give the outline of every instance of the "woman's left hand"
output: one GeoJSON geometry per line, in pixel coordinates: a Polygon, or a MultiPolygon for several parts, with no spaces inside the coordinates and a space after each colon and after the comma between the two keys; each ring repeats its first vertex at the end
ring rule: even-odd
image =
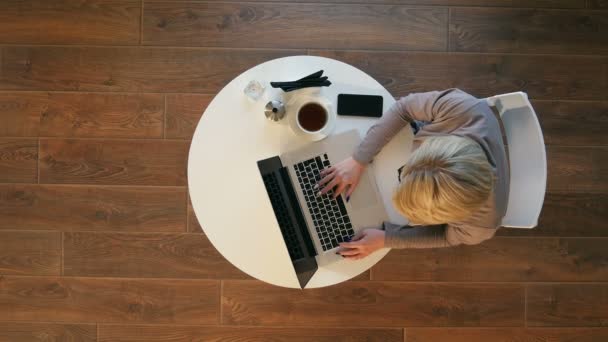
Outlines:
{"type": "Polygon", "coordinates": [[[357,260],[365,257],[377,250],[384,247],[385,231],[378,229],[366,229],[356,234],[349,242],[340,243],[340,248],[337,252],[344,257],[351,260],[357,260]]]}

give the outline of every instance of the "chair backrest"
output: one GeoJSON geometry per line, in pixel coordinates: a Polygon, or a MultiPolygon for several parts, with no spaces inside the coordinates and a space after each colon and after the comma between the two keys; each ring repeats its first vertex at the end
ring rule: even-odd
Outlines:
{"type": "Polygon", "coordinates": [[[534,228],[537,224],[545,196],[547,175],[546,151],[542,131],[535,112],[528,99],[526,93],[516,92],[490,97],[486,99],[489,105],[495,107],[500,115],[505,131],[509,153],[510,181],[509,197],[506,214],[502,221],[502,226],[518,228],[534,228]]]}

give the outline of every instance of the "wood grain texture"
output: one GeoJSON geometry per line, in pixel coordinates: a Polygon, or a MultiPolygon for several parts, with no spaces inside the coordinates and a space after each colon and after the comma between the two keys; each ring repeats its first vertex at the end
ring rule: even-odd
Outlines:
{"type": "Polygon", "coordinates": [[[595,342],[608,340],[608,329],[592,328],[489,328],[407,328],[406,333],[407,337],[405,342],[460,342],[481,341],[504,342],[595,342]]]}
{"type": "Polygon", "coordinates": [[[18,323],[12,322],[10,323],[0,323],[0,342],[89,342],[93,342],[97,341],[97,327],[93,324],[62,324],[40,323],[18,323]]]}
{"type": "Polygon", "coordinates": [[[468,284],[413,284],[393,282],[347,282],[326,288],[303,290],[279,288],[256,281],[225,281],[223,285],[222,300],[222,323],[233,325],[264,325],[369,327],[376,326],[515,326],[523,325],[524,313],[524,290],[522,286],[493,284],[484,285],[468,284]]]}
{"type": "Polygon", "coordinates": [[[608,191],[608,148],[602,147],[563,147],[547,146],[547,153],[548,172],[547,187],[548,191],[593,192],[600,192],[604,193],[608,191]]]}
{"type": "Polygon", "coordinates": [[[293,328],[251,327],[219,327],[211,326],[207,327],[195,326],[153,326],[99,325],[99,342],[151,342],[155,341],[172,342],[182,341],[211,342],[229,342],[236,341],[259,342],[333,342],[337,341],[352,342],[403,342],[403,329],[392,328],[368,329],[354,327],[348,328],[293,328]]]}
{"type": "Polygon", "coordinates": [[[70,232],[64,234],[64,274],[68,276],[102,276],[143,278],[147,277],[156,278],[204,278],[215,279],[248,278],[248,276],[233,266],[218,253],[208,240],[204,234],[134,233],[96,233],[70,232]]]}
{"type": "Polygon", "coordinates": [[[450,13],[450,47],[451,51],[468,52],[503,52],[581,54],[608,54],[608,16],[594,11],[571,11],[527,9],[471,8],[453,8],[450,13]]]}
{"type": "Polygon", "coordinates": [[[0,183],[36,183],[38,175],[38,141],[35,139],[0,138],[0,183]]]}
{"type": "Polygon", "coordinates": [[[79,231],[182,232],[186,230],[186,188],[158,188],[136,187],[41,185],[23,185],[0,185],[0,229],[19,229],[79,231]]]}
{"type": "Polygon", "coordinates": [[[166,137],[172,139],[191,139],[198,123],[204,112],[214,96],[213,95],[193,94],[168,94],[166,97],[166,137]]]}
{"type": "Polygon", "coordinates": [[[40,183],[104,184],[113,185],[145,185],[168,186],[186,186],[186,172],[189,143],[185,141],[162,141],[114,140],[110,141],[98,140],[47,139],[40,139],[40,183]]]}
{"type": "Polygon", "coordinates": [[[0,90],[61,90],[115,92],[125,91],[136,92],[182,92],[215,94],[234,78],[244,71],[262,62],[281,57],[306,54],[305,50],[234,50],[171,48],[145,48],[125,47],[121,48],[99,47],[28,47],[14,46],[1,48],[3,56],[0,68],[0,90]]]}
{"type": "Polygon", "coordinates": [[[46,93],[0,93],[0,120],[7,123],[0,128],[0,135],[11,136],[81,137],[136,138],[162,138],[163,126],[163,99],[161,94],[136,94],[124,95],[120,94],[46,93]]]}
{"type": "Polygon", "coordinates": [[[203,233],[203,231],[195,212],[192,206],[192,204],[189,197],[188,206],[188,232],[195,233],[203,233]]]}
{"type": "MultiPolygon", "coordinates": [[[[459,6],[475,6],[498,7],[520,7],[543,8],[585,8],[585,1],[575,0],[331,0],[331,3],[365,3],[363,4],[371,3],[375,4],[424,5],[459,6]]],[[[246,2],[267,2],[271,3],[275,2],[286,3],[317,3],[322,2],[319,0],[250,0],[246,2]]],[[[146,2],[166,2],[170,1],[175,2],[184,2],[184,0],[146,0],[146,2]]],[[[224,0],[191,0],[187,2],[224,2],[224,0]]],[[[606,0],[590,0],[598,3],[606,0]]]]}
{"type": "Polygon", "coordinates": [[[0,20],[3,24],[4,30],[0,30],[0,43],[7,44],[90,44],[137,45],[139,41],[141,2],[137,0],[55,0],[50,2],[42,0],[25,1],[13,0],[4,0],[0,9],[0,20]]]}
{"type": "Polygon", "coordinates": [[[219,47],[310,48],[365,49],[445,51],[446,44],[448,11],[444,8],[424,8],[399,6],[353,5],[286,3],[280,5],[272,4],[221,3],[157,3],[153,2],[144,7],[144,23],[143,44],[148,45],[169,45],[219,47]]]}
{"type": "Polygon", "coordinates": [[[545,195],[544,202],[540,217],[538,226],[533,229],[500,229],[497,235],[506,236],[552,236],[589,237],[608,236],[608,232],[605,228],[608,221],[608,194],[604,193],[580,193],[562,192],[556,193],[550,192],[545,195]]]}
{"type": "Polygon", "coordinates": [[[539,120],[543,131],[545,145],[585,146],[604,146],[608,145],[608,136],[606,132],[608,129],[608,102],[562,101],[531,101],[539,120]]]}
{"type": "Polygon", "coordinates": [[[384,259],[374,266],[372,273],[372,280],[429,281],[593,281],[608,281],[608,251],[606,247],[608,240],[604,238],[588,239],[570,238],[566,239],[552,238],[506,238],[496,237],[479,245],[419,250],[413,249],[392,250],[384,259]]]}
{"type": "Polygon", "coordinates": [[[528,326],[572,326],[604,327],[608,326],[608,284],[578,284],[574,285],[558,284],[542,284],[528,285],[527,296],[527,316],[528,326]]]}
{"type": "Polygon", "coordinates": [[[605,99],[607,86],[605,70],[608,59],[594,56],[560,56],[481,54],[441,54],[418,52],[377,52],[355,51],[330,51],[312,50],[311,54],[333,58],[350,64],[368,73],[384,86],[396,97],[404,96],[409,93],[457,87],[478,97],[485,97],[510,92],[525,91],[531,99],[558,99],[601,100],[605,99]]]}
{"type": "Polygon", "coordinates": [[[590,8],[595,9],[608,9],[608,1],[606,0],[588,0],[589,6],[590,8]]]}
{"type": "Polygon", "coordinates": [[[93,323],[121,323],[214,324],[218,324],[219,294],[219,282],[203,280],[134,280],[86,278],[32,277],[2,276],[0,280],[0,321],[31,321],[93,323]]]}
{"type": "Polygon", "coordinates": [[[5,231],[0,231],[0,274],[5,275],[59,275],[61,271],[61,235],[59,232],[5,231]]]}

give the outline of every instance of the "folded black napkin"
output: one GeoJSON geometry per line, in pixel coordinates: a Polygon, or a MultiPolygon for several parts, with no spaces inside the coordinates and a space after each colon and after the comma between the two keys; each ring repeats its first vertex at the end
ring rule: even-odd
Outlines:
{"type": "Polygon", "coordinates": [[[319,87],[332,85],[330,81],[329,81],[327,76],[322,76],[324,70],[319,71],[295,81],[283,82],[270,82],[270,85],[274,88],[279,88],[286,92],[309,87],[319,87]]]}

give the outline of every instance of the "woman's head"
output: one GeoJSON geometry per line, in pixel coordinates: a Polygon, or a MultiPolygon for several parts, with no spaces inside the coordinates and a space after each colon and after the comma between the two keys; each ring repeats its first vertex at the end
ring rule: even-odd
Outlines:
{"type": "Polygon", "coordinates": [[[401,173],[401,182],[393,197],[393,203],[396,209],[413,223],[418,224],[437,224],[462,221],[483,205],[492,191],[493,179],[492,169],[480,145],[469,138],[454,136],[429,137],[411,156],[401,173]]]}

